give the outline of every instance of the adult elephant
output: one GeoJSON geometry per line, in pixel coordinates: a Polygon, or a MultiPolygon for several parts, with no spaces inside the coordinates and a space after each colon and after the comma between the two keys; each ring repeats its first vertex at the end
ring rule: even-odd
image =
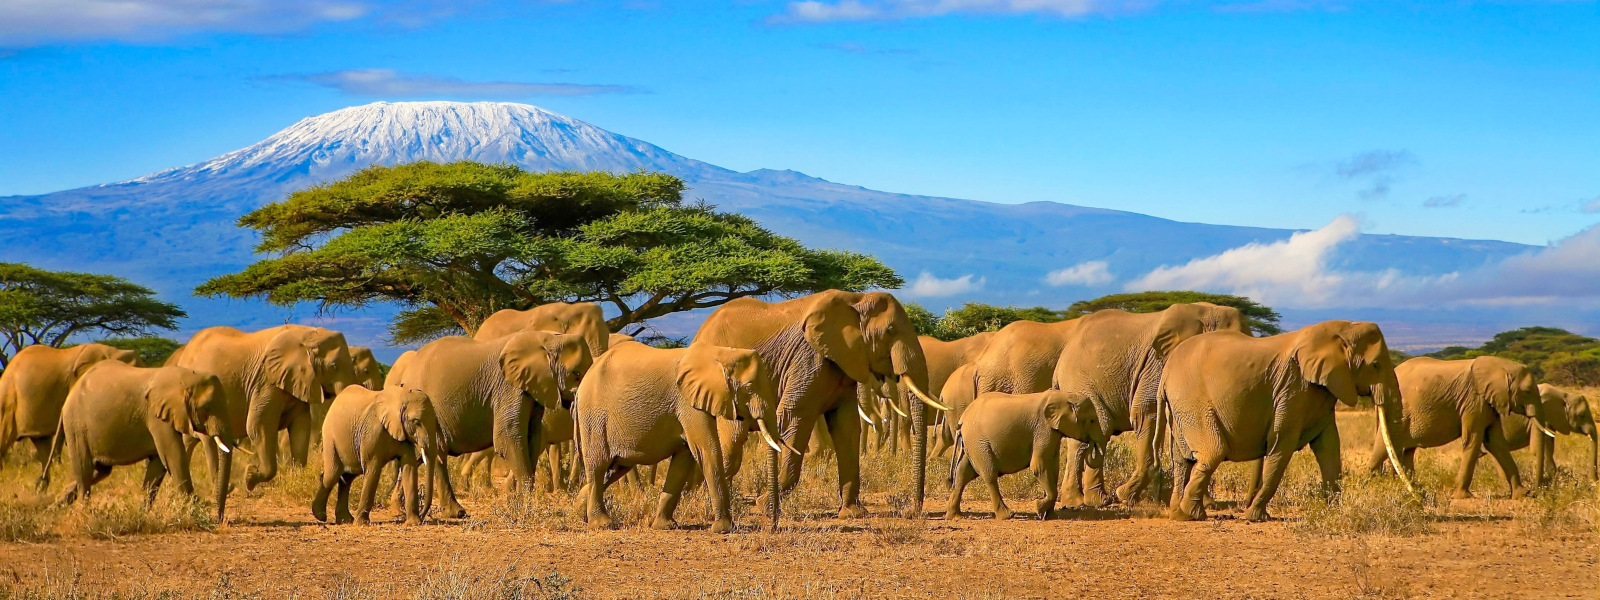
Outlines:
{"type": "MultiPolygon", "coordinates": [[[[779,401],[780,437],[792,448],[806,448],[814,427],[823,419],[833,440],[837,460],[841,516],[864,516],[866,511],[859,501],[860,421],[878,407],[858,403],[855,386],[860,384],[896,402],[902,385],[923,401],[937,403],[927,396],[928,375],[926,359],[904,308],[893,296],[883,292],[857,293],[831,290],[773,304],[752,298],[737,299],[718,308],[699,329],[693,343],[755,350],[769,370],[779,401]]],[[[908,516],[920,515],[925,490],[926,424],[921,410],[911,412],[913,432],[913,494],[908,516]]],[[[749,426],[732,426],[725,423],[720,426],[724,456],[730,473],[737,473],[749,426]]],[[[780,490],[790,490],[799,480],[803,454],[788,454],[783,460],[780,490]]]]}
{"type": "MultiPolygon", "coordinates": [[[[1532,420],[1539,426],[1541,399],[1531,371],[1522,364],[1498,357],[1482,356],[1473,359],[1447,361],[1424,357],[1409,359],[1396,368],[1400,389],[1400,406],[1382,407],[1383,419],[1379,424],[1389,423],[1394,446],[1400,453],[1396,458],[1408,472],[1412,471],[1415,449],[1441,446],[1460,439],[1462,451],[1453,497],[1457,499],[1472,498],[1470,487],[1480,448],[1486,449],[1499,465],[1511,490],[1512,497],[1520,497],[1525,494],[1504,427],[1494,427],[1501,420],[1518,413],[1532,420]]],[[[1391,457],[1375,448],[1368,464],[1369,471],[1379,471],[1391,457]]]]}
{"type": "Polygon", "coordinates": [[[56,432],[64,403],[73,384],[94,365],[105,360],[113,360],[135,366],[141,365],[137,353],[97,343],[89,343],[63,349],[44,345],[31,345],[18,352],[0,377],[0,465],[14,442],[25,440],[32,442],[36,458],[43,464],[47,459],[51,438],[56,432]]]}
{"type": "Polygon", "coordinates": [[[1591,478],[1600,479],[1600,465],[1597,454],[1600,449],[1600,435],[1596,431],[1596,425],[1585,396],[1542,383],[1538,387],[1541,399],[1540,418],[1536,421],[1515,413],[1504,415],[1492,428],[1499,429],[1513,451],[1532,446],[1534,458],[1533,483],[1538,486],[1549,485],[1555,471],[1554,450],[1556,439],[1552,434],[1581,435],[1591,438],[1591,478]]]}
{"type": "MultiPolygon", "coordinates": [[[[312,427],[311,406],[328,401],[349,385],[359,384],[351,351],[343,334],[329,329],[297,325],[283,325],[248,333],[231,327],[212,327],[199,331],[165,363],[215,375],[221,380],[234,432],[243,432],[256,450],[255,463],[246,467],[246,490],[273,479],[277,474],[278,430],[288,429],[291,463],[305,466],[312,427]]],[[[216,450],[212,444],[202,444],[214,474],[219,465],[216,450]]]]}
{"type": "MultiPolygon", "coordinates": [[[[958,368],[975,360],[988,346],[996,332],[985,332],[948,342],[929,336],[919,336],[918,341],[923,351],[928,367],[929,392],[936,393],[941,391],[950,377],[958,368]]],[[[944,418],[949,416],[941,413],[931,420],[925,413],[925,422],[933,423],[935,432],[934,447],[931,452],[934,457],[942,454],[953,442],[953,438],[945,434],[944,418]]],[[[899,422],[906,422],[905,433],[909,434],[909,418],[899,422]]],[[[922,410],[934,410],[920,403],[915,403],[922,410]]],[[[948,402],[940,401],[948,407],[948,402]]]]}
{"type": "MultiPolygon", "coordinates": [[[[542,448],[539,424],[547,408],[570,408],[579,382],[593,363],[590,352],[583,337],[539,331],[524,331],[487,341],[457,336],[445,337],[425,345],[391,373],[390,383],[422,391],[430,398],[438,417],[447,455],[456,456],[491,448],[508,463],[515,480],[531,490],[538,459],[535,449],[542,448]]],[[[448,481],[448,469],[436,469],[438,480],[433,488],[444,494],[442,506],[448,518],[465,515],[448,481]]]]}
{"type": "MultiPolygon", "coordinates": [[[[536,330],[581,336],[587,343],[593,356],[597,358],[606,353],[614,337],[621,334],[611,334],[599,305],[592,303],[558,303],[540,305],[528,310],[507,309],[498,311],[485,320],[473,335],[474,339],[489,340],[520,331],[536,330]]],[[[556,407],[545,410],[541,426],[541,439],[546,447],[538,451],[546,455],[549,466],[549,478],[544,491],[567,488],[566,475],[562,470],[562,444],[573,440],[575,428],[572,412],[564,408],[556,407]]],[[[468,457],[463,469],[467,478],[479,468],[492,475],[492,454],[481,452],[468,457]]],[[[577,476],[580,470],[576,459],[572,465],[573,477],[577,476]]]]}
{"type": "MultiPolygon", "coordinates": [[[[1116,498],[1128,503],[1142,493],[1160,470],[1156,464],[1155,437],[1156,395],[1167,358],[1179,343],[1203,333],[1218,331],[1249,333],[1241,312],[1235,308],[1202,302],[1173,305],[1156,313],[1132,313],[1114,309],[1097,311],[1078,319],[1078,325],[1067,335],[1052,376],[1052,388],[1063,391],[1068,398],[1091,403],[1097,411],[1104,440],[1126,431],[1134,431],[1134,474],[1116,490],[1116,498]]],[[[1105,493],[1101,470],[1088,461],[1092,448],[1070,437],[1066,441],[1067,464],[1063,505],[1086,504],[1096,506],[1110,503],[1112,497],[1105,493]]]]}
{"type": "MultiPolygon", "coordinates": [[[[735,427],[754,420],[769,446],[768,489],[776,485],[779,447],[769,433],[778,429],[774,385],[756,351],[700,344],[678,349],[659,349],[640,344],[622,344],[599,359],[581,385],[576,411],[579,423],[581,454],[588,482],[578,496],[578,503],[591,527],[607,527],[613,522],[603,506],[606,486],[636,467],[671,459],[652,526],[658,529],[672,529],[675,509],[685,485],[696,465],[704,470],[716,519],[711,531],[723,534],[732,531],[731,504],[731,475],[727,474],[718,437],[719,422],[731,422],[735,427]]],[[[776,494],[768,496],[768,511],[777,527],[776,494]]]]}
{"type": "MultiPolygon", "coordinates": [[[[349,346],[355,371],[356,382],[370,391],[382,391],[384,384],[384,377],[381,366],[369,347],[349,346]]],[[[325,402],[309,404],[309,410],[312,422],[309,445],[321,445],[322,427],[332,401],[325,402]]],[[[290,434],[285,430],[280,433],[280,444],[285,448],[291,448],[290,434]]]]}
{"type": "Polygon", "coordinates": [[[1175,520],[1201,519],[1205,516],[1202,497],[1216,468],[1224,461],[1239,462],[1262,460],[1262,477],[1253,492],[1245,518],[1257,522],[1268,518],[1267,508],[1295,451],[1309,445],[1317,461],[1325,488],[1336,490],[1341,474],[1339,437],[1333,409],[1338,401],[1356,407],[1360,397],[1371,397],[1379,407],[1397,402],[1398,395],[1394,369],[1382,332],[1376,324],[1364,322],[1328,321],[1276,336],[1257,338],[1233,330],[1200,334],[1178,345],[1168,357],[1158,396],[1158,412],[1170,407],[1168,419],[1173,427],[1175,480],[1170,515],[1175,520]]]}

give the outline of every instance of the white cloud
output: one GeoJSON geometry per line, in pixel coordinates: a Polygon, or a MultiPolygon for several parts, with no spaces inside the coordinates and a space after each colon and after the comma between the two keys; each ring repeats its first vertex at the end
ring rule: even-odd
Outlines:
{"type": "Polygon", "coordinates": [[[355,69],[307,75],[284,76],[275,78],[304,81],[340,90],[350,95],[387,98],[426,97],[507,98],[512,99],[533,96],[580,96],[638,92],[642,90],[631,86],[499,81],[466,81],[454,78],[398,72],[391,69],[355,69]]]}
{"type": "Polygon", "coordinates": [[[1339,271],[1328,267],[1329,260],[1339,246],[1357,238],[1360,222],[1352,216],[1341,216],[1321,229],[1293,234],[1290,239],[1267,244],[1250,244],[1179,266],[1162,266],[1126,285],[1128,291],[1187,289],[1246,295],[1270,305],[1294,308],[1353,307],[1433,307],[1458,305],[1511,305],[1541,303],[1560,303],[1573,306],[1600,306],[1600,225],[1593,226],[1549,246],[1468,271],[1426,276],[1408,275],[1394,269],[1375,272],[1339,271]]]}
{"type": "Polygon", "coordinates": [[[34,45],[58,41],[91,40],[152,41],[195,32],[212,31],[250,33],[274,33],[300,30],[320,24],[379,18],[399,22],[421,19],[450,9],[429,2],[385,3],[363,0],[4,0],[0,5],[0,45],[34,45]]]}
{"type": "Polygon", "coordinates": [[[935,276],[931,272],[923,271],[912,284],[908,291],[909,295],[921,297],[943,297],[980,290],[985,284],[986,278],[979,278],[974,282],[974,274],[968,274],[952,279],[942,279],[935,276]]]}
{"type": "Polygon", "coordinates": [[[1103,285],[1112,281],[1116,278],[1109,272],[1107,261],[1087,261],[1073,266],[1048,273],[1045,279],[1048,284],[1054,286],[1078,285],[1087,286],[1103,285]]]}

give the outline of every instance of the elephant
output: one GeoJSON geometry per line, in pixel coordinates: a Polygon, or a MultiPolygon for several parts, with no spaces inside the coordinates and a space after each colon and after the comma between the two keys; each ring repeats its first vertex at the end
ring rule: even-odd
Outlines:
{"type": "Polygon", "coordinates": [[[1387,459],[1397,461],[1408,472],[1412,471],[1415,449],[1441,446],[1460,439],[1463,450],[1453,493],[1455,499],[1472,498],[1470,487],[1480,448],[1486,449],[1499,465],[1511,490],[1512,497],[1522,497],[1525,493],[1504,428],[1494,427],[1498,421],[1518,412],[1544,429],[1540,420],[1541,396],[1531,371],[1522,364],[1498,357],[1482,356],[1467,360],[1442,360],[1426,357],[1413,358],[1395,367],[1400,389],[1399,407],[1384,407],[1380,425],[1389,420],[1393,444],[1399,455],[1391,456],[1375,450],[1368,461],[1368,471],[1381,472],[1387,459]]]}
{"type": "MultiPolygon", "coordinates": [[[[1167,357],[1180,342],[1203,333],[1222,330],[1250,334],[1241,312],[1236,308],[1203,302],[1173,305],[1159,312],[1132,313],[1114,309],[1097,311],[1078,319],[1079,323],[1066,337],[1054,369],[1051,386],[1079,400],[1089,401],[1097,409],[1106,439],[1131,430],[1138,440],[1133,446],[1135,472],[1116,491],[1116,499],[1129,503],[1143,493],[1161,469],[1156,463],[1155,417],[1156,394],[1167,357]]],[[[1105,493],[1101,470],[1084,466],[1092,450],[1069,437],[1066,443],[1067,466],[1064,497],[1066,505],[1088,504],[1094,507],[1111,503],[1112,496],[1105,493]]]]}
{"type": "Polygon", "coordinates": [[[973,479],[981,477],[990,492],[997,521],[1009,519],[1012,513],[1003,500],[998,484],[998,477],[1031,468],[1045,489],[1045,498],[1037,504],[1037,513],[1042,520],[1049,518],[1057,503],[1060,463],[1059,454],[1062,438],[1072,438],[1103,447],[1105,428],[1098,423],[1097,409],[1090,402],[1056,390],[1027,394],[1013,394],[990,392],[979,395],[960,418],[951,471],[951,491],[945,514],[948,520],[961,519],[960,505],[964,489],[973,479]]]}
{"type": "Polygon", "coordinates": [[[1589,437],[1591,441],[1591,479],[1600,479],[1600,452],[1600,437],[1586,397],[1549,384],[1541,383],[1538,387],[1541,399],[1540,420],[1536,422],[1514,412],[1502,416],[1493,428],[1497,428],[1512,450],[1518,450],[1532,445],[1534,457],[1534,485],[1545,486],[1550,484],[1555,471],[1554,453],[1555,437],[1545,431],[1566,435],[1576,434],[1589,437]]]}
{"type": "MultiPolygon", "coordinates": [[[[397,387],[376,391],[357,385],[346,387],[332,402],[323,425],[323,474],[311,506],[312,513],[320,521],[327,522],[326,504],[331,491],[338,486],[335,522],[367,524],[383,468],[392,460],[402,464],[400,481],[405,493],[404,504],[405,524],[420,524],[418,484],[419,464],[427,470],[424,480],[431,486],[443,452],[443,434],[431,401],[424,392],[397,387]],[[357,511],[352,518],[349,507],[350,488],[357,476],[364,476],[357,511]]],[[[431,497],[426,489],[420,497],[431,497]]]]}
{"type": "MultiPolygon", "coordinates": [[[[988,346],[990,340],[995,336],[995,332],[983,332],[975,335],[951,341],[945,341],[929,336],[919,336],[918,340],[928,365],[929,392],[937,392],[943,389],[947,380],[960,367],[975,360],[988,346]]],[[[930,451],[933,456],[939,456],[953,443],[953,439],[944,435],[945,428],[943,420],[924,419],[933,424],[938,436],[934,438],[934,448],[930,451]]],[[[898,435],[902,430],[908,434],[909,426],[895,428],[898,435]]],[[[941,400],[948,407],[949,402],[941,400]]],[[[909,424],[909,418],[903,421],[909,424]]],[[[938,416],[948,417],[942,413],[938,416]]]]}
{"type": "Polygon", "coordinates": [[[1081,318],[1051,323],[1042,323],[1030,321],[1019,321],[1008,324],[995,333],[984,351],[972,361],[977,371],[977,392],[1002,392],[1019,394],[1043,391],[1051,387],[1052,378],[1062,350],[1071,335],[1081,323],[1081,318]]]}
{"type": "Polygon", "coordinates": [[[1218,331],[1199,334],[1184,341],[1169,353],[1157,393],[1158,429],[1170,423],[1173,440],[1174,486],[1169,517],[1179,521],[1206,518],[1202,499],[1214,471],[1223,461],[1242,462],[1262,460],[1262,474],[1252,490],[1246,518],[1254,522],[1269,519],[1267,510],[1294,452],[1309,444],[1318,464],[1324,488],[1336,492],[1341,476],[1340,448],[1334,410],[1336,401],[1355,407],[1362,396],[1369,396],[1380,406],[1398,402],[1399,393],[1392,361],[1380,327],[1370,322],[1326,321],[1283,334],[1258,339],[1237,331],[1218,331]]]}
{"type": "MultiPolygon", "coordinates": [[[[74,479],[61,498],[61,504],[72,503],[79,495],[88,500],[92,486],[109,475],[113,467],[146,461],[144,484],[148,502],[153,502],[162,481],[169,472],[181,493],[194,494],[185,437],[199,434],[207,436],[222,453],[216,478],[216,514],[219,521],[224,521],[233,447],[237,441],[224,386],[217,376],[174,366],[144,368],[113,360],[101,362],[88,370],[71,389],[62,411],[61,422],[50,456],[62,455],[74,479]]],[[[38,479],[41,490],[49,483],[49,460],[38,479]]]]}
{"type": "MultiPolygon", "coordinates": [[[[660,349],[641,344],[622,344],[600,358],[578,387],[578,442],[587,482],[578,495],[579,509],[592,527],[610,527],[612,520],[603,507],[606,487],[637,466],[652,465],[671,457],[652,527],[665,530],[675,526],[673,515],[686,482],[697,464],[704,470],[716,519],[710,530],[717,533],[731,533],[731,476],[725,468],[718,432],[718,422],[754,421],[769,447],[769,466],[777,466],[779,446],[770,434],[778,428],[776,395],[773,381],[756,351],[699,344],[677,349],[660,349]]],[[[777,527],[776,494],[768,495],[768,511],[777,527]]],[[[775,477],[776,468],[769,468],[769,475],[775,477]]],[[[777,483],[769,479],[769,489],[777,483]]]]}
{"type": "MultiPolygon", "coordinates": [[[[542,448],[539,423],[546,409],[570,408],[578,384],[593,363],[588,346],[581,336],[528,330],[487,341],[458,336],[443,337],[422,347],[412,356],[398,361],[385,386],[419,390],[429,396],[439,420],[447,456],[457,456],[493,447],[499,457],[507,460],[516,482],[531,490],[539,455],[533,449],[542,448]]],[[[448,469],[435,469],[437,480],[434,488],[443,494],[444,516],[456,518],[466,515],[449,483],[448,469]]]]}
{"type": "MultiPolygon", "coordinates": [[[[358,383],[353,357],[343,334],[327,329],[297,325],[283,325],[248,333],[231,327],[211,327],[196,333],[185,346],[171,356],[166,364],[214,374],[221,380],[235,431],[246,433],[256,453],[254,464],[246,466],[246,490],[273,479],[277,473],[278,430],[289,430],[291,463],[301,467],[306,464],[312,425],[310,406],[322,403],[347,387],[358,383]]],[[[205,446],[209,463],[216,468],[218,459],[212,446],[205,446]]]]}
{"type": "MultiPolygon", "coordinates": [[[[974,402],[979,394],[977,390],[977,364],[967,363],[959,366],[946,380],[944,386],[940,388],[939,399],[948,408],[942,414],[939,438],[942,443],[948,439],[947,447],[953,447],[959,428],[960,420],[968,406],[974,402]]],[[[938,451],[943,452],[942,446],[938,451]]]]}
{"type": "Polygon", "coordinates": [[[137,353],[97,343],[89,343],[62,349],[44,345],[31,345],[18,352],[0,375],[0,465],[13,443],[24,439],[32,442],[37,460],[42,464],[47,459],[52,436],[57,430],[63,405],[73,384],[94,365],[105,360],[113,360],[136,366],[142,365],[137,353]]]}
{"type": "MultiPolygon", "coordinates": [[[[858,517],[867,514],[859,499],[860,418],[872,421],[867,412],[878,407],[857,401],[856,385],[863,385],[892,401],[898,401],[902,385],[919,400],[943,408],[927,394],[928,374],[926,360],[904,307],[891,295],[880,292],[858,293],[831,290],[775,303],[752,298],[734,299],[715,310],[699,329],[691,345],[702,344],[755,350],[766,366],[779,399],[779,439],[792,448],[806,448],[814,427],[824,418],[836,449],[841,517],[858,517]]],[[[913,485],[908,517],[922,514],[927,430],[923,411],[911,411],[913,438],[913,485]]],[[[751,424],[718,423],[728,474],[736,474],[741,461],[742,448],[751,424]]],[[[791,489],[798,483],[803,454],[784,454],[779,489],[767,493],[791,489]]]]}
{"type": "MultiPolygon", "coordinates": [[[[349,346],[355,370],[357,384],[374,391],[383,390],[384,378],[381,366],[369,348],[360,346],[349,346]]],[[[322,425],[325,420],[331,401],[311,404],[309,408],[312,425],[310,432],[310,446],[317,446],[321,444],[322,425]]],[[[292,454],[292,446],[288,430],[280,431],[280,445],[292,454]]]]}

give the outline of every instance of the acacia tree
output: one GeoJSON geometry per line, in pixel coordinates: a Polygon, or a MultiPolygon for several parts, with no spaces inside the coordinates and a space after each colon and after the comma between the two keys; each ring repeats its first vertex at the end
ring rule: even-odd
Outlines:
{"type": "Polygon", "coordinates": [[[1179,303],[1207,302],[1236,308],[1243,314],[1246,324],[1254,335],[1275,335],[1283,332],[1279,324],[1281,317],[1274,309],[1242,296],[1208,293],[1192,291],[1150,291],[1136,293],[1114,294],[1095,299],[1076,302],[1069,306],[1065,314],[1066,318],[1076,318],[1102,309],[1117,309],[1137,313],[1157,312],[1179,303]]]}
{"type": "Polygon", "coordinates": [[[671,175],[643,172],[625,175],[567,172],[533,173],[511,165],[418,162],[394,167],[372,166],[340,181],[301,190],[243,216],[238,223],[261,233],[257,251],[273,255],[238,272],[213,279],[196,288],[197,295],[263,298],[280,306],[315,301],[324,310],[394,301],[404,307],[389,329],[395,343],[412,343],[451,333],[473,332],[486,317],[504,308],[524,309],[554,301],[602,303],[616,315],[607,322],[613,331],[670,313],[717,306],[739,297],[800,294],[827,289],[898,288],[904,280],[872,257],[852,252],[812,249],[763,228],[748,218],[682,199],[686,184],[671,175]]]}
{"type": "Polygon", "coordinates": [[[178,319],[188,316],[177,305],[157,300],[153,290],[114,276],[72,272],[53,272],[18,263],[0,263],[0,369],[4,368],[15,354],[26,346],[37,344],[61,347],[75,336],[94,333],[119,336],[142,335],[153,330],[168,330],[176,328],[178,319]]]}
{"type": "Polygon", "coordinates": [[[947,309],[943,315],[936,316],[923,306],[913,303],[907,305],[908,315],[920,334],[947,341],[951,341],[985,332],[996,331],[1015,321],[1057,322],[1066,319],[1062,312],[1039,306],[1023,308],[1015,307],[1003,307],[973,302],[969,302],[958,308],[947,309]]]}

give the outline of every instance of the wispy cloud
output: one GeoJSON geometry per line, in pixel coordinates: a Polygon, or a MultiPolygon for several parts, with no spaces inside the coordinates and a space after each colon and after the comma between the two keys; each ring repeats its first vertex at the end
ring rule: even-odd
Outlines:
{"type": "Polygon", "coordinates": [[[920,297],[945,297],[975,291],[983,288],[986,282],[986,278],[978,278],[974,282],[974,274],[968,274],[952,279],[942,279],[924,270],[912,284],[908,291],[909,295],[920,297]]]}
{"type": "Polygon", "coordinates": [[[7,0],[0,3],[0,46],[29,46],[62,41],[93,40],[150,41],[203,31],[254,33],[273,33],[302,30],[319,24],[374,19],[409,21],[448,11],[443,5],[424,2],[380,3],[363,0],[7,0]]]}
{"type": "Polygon", "coordinates": [[[1044,281],[1052,286],[1064,286],[1069,285],[1092,286],[1104,285],[1116,279],[1109,271],[1107,261],[1087,261],[1073,266],[1048,273],[1044,281]]]}
{"type": "Polygon", "coordinates": [[[1430,197],[1422,203],[1425,208],[1446,208],[1459,206],[1466,198],[1466,194],[1455,194],[1453,195],[1445,195],[1430,197]]]}
{"type": "MultiPolygon", "coordinates": [[[[787,3],[784,13],[768,20],[777,23],[820,23],[850,21],[886,21],[938,17],[952,15],[1034,15],[1066,19],[1139,13],[1153,10],[1166,2],[1162,0],[838,0],[832,1],[804,0],[787,3]]],[[[1341,3],[1333,0],[1214,0],[1201,3],[1219,11],[1252,12],[1272,12],[1339,8],[1341,3]]]]}
{"type": "Polygon", "coordinates": [[[1598,196],[1581,202],[1580,210],[1584,213],[1591,214],[1600,213],[1600,196],[1598,196]]]}
{"type": "Polygon", "coordinates": [[[1371,200],[1386,197],[1401,171],[1419,163],[1415,155],[1405,150],[1384,150],[1380,149],[1360,153],[1331,165],[1331,175],[1339,181],[1363,183],[1364,187],[1356,193],[1362,200],[1371,200]]]}
{"type": "Polygon", "coordinates": [[[450,97],[459,98],[524,98],[532,96],[584,96],[606,94],[637,93],[645,91],[635,86],[509,81],[468,81],[450,77],[405,73],[390,69],[354,69],[315,74],[278,76],[271,79],[302,81],[333,88],[354,96],[386,98],[450,97]]]}
{"type": "Polygon", "coordinates": [[[1361,222],[1352,216],[1340,216],[1322,229],[1294,234],[1287,240],[1266,244],[1250,244],[1179,266],[1160,267],[1126,285],[1129,291],[1160,289],[1191,289],[1247,295],[1267,303],[1288,308],[1357,307],[1430,307],[1460,305],[1502,305],[1549,303],[1578,306],[1600,306],[1600,231],[1598,224],[1551,245],[1470,270],[1430,276],[1409,275],[1393,269],[1381,271],[1343,271],[1329,267],[1330,260],[1340,246],[1358,237],[1361,222]]]}

